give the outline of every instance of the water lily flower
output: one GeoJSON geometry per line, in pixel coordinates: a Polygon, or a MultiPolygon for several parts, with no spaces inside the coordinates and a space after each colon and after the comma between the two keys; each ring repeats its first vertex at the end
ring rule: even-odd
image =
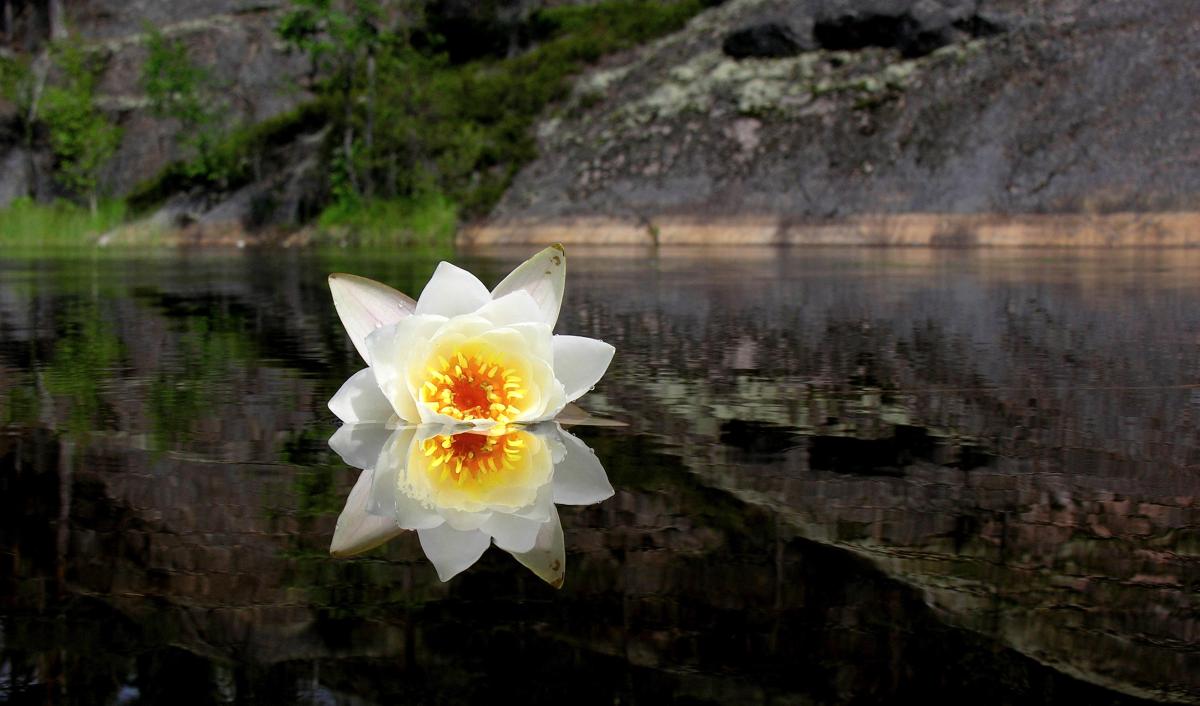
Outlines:
{"type": "Polygon", "coordinates": [[[543,250],[514,270],[490,292],[474,275],[443,261],[416,301],[385,285],[353,275],[335,274],[328,278],[336,309],[354,344],[369,366],[351,377],[328,403],[331,410],[346,423],[465,424],[478,427],[516,423],[533,423],[554,418],[569,403],[586,393],[604,374],[615,351],[611,345],[594,339],[553,334],[565,287],[566,257],[561,244],[543,250]]]}
{"type": "Polygon", "coordinates": [[[530,427],[450,428],[429,425],[391,429],[384,425],[344,425],[329,442],[348,464],[364,468],[337,523],[330,550],[335,557],[350,556],[371,549],[407,530],[416,530],[422,548],[444,582],[473,565],[493,542],[554,587],[561,587],[566,572],[563,532],[555,504],[588,504],[600,502],[614,494],[606,473],[593,452],[557,424],[545,423],[530,427]]]}

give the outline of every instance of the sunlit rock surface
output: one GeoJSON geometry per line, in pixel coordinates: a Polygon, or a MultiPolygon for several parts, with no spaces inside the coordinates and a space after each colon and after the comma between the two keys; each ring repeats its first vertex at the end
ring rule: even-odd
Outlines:
{"type": "MultiPolygon", "coordinates": [[[[629,242],[635,230],[652,239],[678,231],[681,217],[698,230],[713,219],[726,219],[726,231],[768,219],[770,231],[754,242],[788,242],[770,233],[867,214],[917,214],[1195,211],[1200,205],[1200,169],[1182,157],[1200,147],[1200,134],[1193,117],[1200,109],[1194,68],[1200,61],[1200,39],[1192,5],[1184,0],[1151,3],[981,0],[977,2],[848,2],[733,0],[695,17],[686,29],[595,69],[578,80],[572,98],[539,125],[540,157],[522,172],[474,241],[544,239],[535,230],[571,219],[602,219],[589,237],[629,242]],[[808,50],[777,58],[736,58],[721,50],[731,31],[765,23],[785,24],[808,50]]],[[[970,241],[971,223],[956,222],[925,234],[970,241]]],[[[737,242],[711,228],[700,235],[667,239],[737,242]]]]}

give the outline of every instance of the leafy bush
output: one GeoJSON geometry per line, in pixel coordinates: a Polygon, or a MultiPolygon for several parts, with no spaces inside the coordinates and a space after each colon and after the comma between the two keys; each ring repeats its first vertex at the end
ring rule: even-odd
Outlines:
{"type": "Polygon", "coordinates": [[[56,158],[56,175],[62,184],[76,193],[87,198],[93,213],[97,213],[99,173],[102,167],[114,153],[120,141],[121,131],[97,107],[95,99],[95,82],[97,71],[89,56],[73,41],[54,46],[55,63],[62,74],[62,80],[46,88],[40,104],[39,117],[48,129],[50,144],[56,158]]]}
{"type": "Polygon", "coordinates": [[[150,102],[152,113],[158,117],[175,119],[178,123],[176,141],[183,149],[185,158],[182,168],[189,176],[203,177],[212,182],[219,182],[229,175],[230,159],[219,148],[222,142],[229,107],[219,97],[217,84],[208,70],[191,61],[183,42],[169,40],[156,28],[147,26],[147,57],[141,72],[141,87],[150,102]]]}

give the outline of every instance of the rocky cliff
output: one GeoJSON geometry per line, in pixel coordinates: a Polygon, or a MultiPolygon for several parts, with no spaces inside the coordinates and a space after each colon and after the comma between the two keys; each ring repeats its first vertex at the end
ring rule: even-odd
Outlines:
{"type": "MultiPolygon", "coordinates": [[[[1200,16],[1190,0],[1137,3],[1066,0],[731,0],[696,15],[683,30],[602,61],[578,79],[568,98],[547,111],[537,128],[537,158],[520,172],[487,220],[472,224],[461,237],[472,243],[554,240],[570,242],[704,242],[964,244],[1198,244],[1200,228],[1200,132],[1193,117],[1200,111],[1200,16]]],[[[138,86],[150,25],[185,45],[191,59],[213,71],[230,106],[229,125],[257,125],[310,101],[308,59],[282,45],[274,29],[290,4],[284,0],[241,0],[152,2],[4,0],[0,4],[0,53],[33,55],[52,37],[77,36],[101,56],[100,103],[123,129],[121,145],[102,177],[104,191],[121,197],[180,157],[177,123],[154,116],[138,86]]],[[[253,175],[218,194],[159,184],[161,224],[233,225],[236,231],[267,225],[296,226],[314,218],[329,190],[325,126],[300,122],[254,161],[253,175]]],[[[517,2],[472,6],[447,1],[428,4],[429,26],[444,36],[451,62],[522,53],[537,34],[535,9],[560,2],[517,2]]],[[[28,151],[15,106],[0,101],[0,207],[22,194],[48,199],[61,194],[50,175],[51,159],[44,140],[28,151]]]]}
{"type": "MultiPolygon", "coordinates": [[[[52,38],[67,38],[87,46],[101,68],[96,89],[98,106],[123,130],[120,146],[101,174],[102,192],[122,197],[182,156],[176,136],[181,127],[175,120],[155,116],[140,86],[150,29],[155,29],[169,40],[180,42],[193,62],[211,72],[228,112],[223,118],[228,127],[259,124],[293,109],[310,97],[306,89],[307,58],[288,50],[276,35],[275,26],[289,3],[284,0],[174,0],[166,2],[95,0],[62,3],[55,14],[50,11],[58,2],[4,0],[0,5],[0,47],[0,55],[36,57],[52,38]]],[[[47,200],[63,194],[51,175],[51,156],[43,135],[34,135],[31,151],[22,135],[17,107],[0,100],[0,207],[22,195],[47,200]]],[[[261,173],[257,193],[276,187],[277,175],[261,173]]],[[[34,72],[46,72],[46,57],[33,58],[34,72]]],[[[308,143],[302,134],[291,149],[303,153],[308,143]]],[[[295,212],[277,215],[280,221],[295,221],[295,212]]]]}
{"type": "MultiPolygon", "coordinates": [[[[486,225],[469,233],[478,242],[547,238],[679,242],[697,238],[794,242],[799,228],[820,242],[853,241],[866,230],[879,234],[875,242],[971,242],[981,232],[990,240],[1014,240],[990,220],[961,214],[1091,214],[1193,210],[1200,204],[1200,132],[1193,117],[1200,111],[1200,17],[1193,2],[1169,0],[1153,3],[979,0],[852,2],[845,0],[735,0],[697,16],[685,30],[597,68],[578,81],[571,100],[539,125],[540,158],[523,170],[486,225]],[[832,223],[854,226],[813,235],[811,225],[832,223]],[[901,218],[863,220],[864,214],[909,214],[901,218]]],[[[1103,218],[1085,222],[1045,220],[1050,236],[1105,243],[1114,228],[1152,240],[1194,230],[1195,221],[1148,225],[1103,218]]]]}

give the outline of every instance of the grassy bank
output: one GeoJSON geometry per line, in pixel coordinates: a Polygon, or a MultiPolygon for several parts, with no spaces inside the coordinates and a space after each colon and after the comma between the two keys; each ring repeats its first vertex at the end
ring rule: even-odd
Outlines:
{"type": "Polygon", "coordinates": [[[20,198],[0,211],[0,246],[43,246],[56,247],[94,243],[100,235],[122,224],[126,218],[127,209],[123,202],[113,200],[100,202],[95,213],[84,207],[60,200],[50,204],[38,204],[27,198],[20,198]]]}
{"type": "Polygon", "coordinates": [[[319,240],[323,242],[331,241],[344,244],[371,245],[400,242],[427,245],[447,245],[453,243],[458,221],[458,206],[443,194],[431,194],[409,198],[333,204],[320,215],[317,222],[319,240]]]}

